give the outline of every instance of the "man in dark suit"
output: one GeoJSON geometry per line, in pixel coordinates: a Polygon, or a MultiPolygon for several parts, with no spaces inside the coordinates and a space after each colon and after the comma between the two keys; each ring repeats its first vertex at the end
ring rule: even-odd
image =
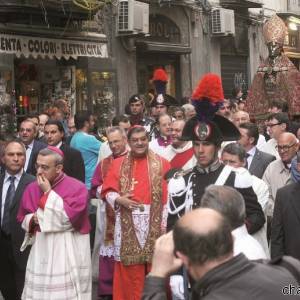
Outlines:
{"type": "Polygon", "coordinates": [[[38,129],[37,128],[35,124],[32,120],[26,119],[20,125],[19,132],[19,136],[21,140],[24,144],[26,148],[26,159],[24,168],[25,172],[34,175],[36,175],[35,163],[36,163],[37,156],[40,150],[45,148],[48,146],[45,143],[35,140],[36,133],[38,129]]]}
{"type": "Polygon", "coordinates": [[[272,161],[276,159],[276,157],[267,153],[261,151],[257,149],[256,145],[259,137],[259,133],[257,125],[249,122],[240,124],[239,129],[241,136],[240,140],[238,142],[245,150],[247,153],[247,162],[246,166],[250,173],[261,179],[267,167],[272,161]]]}
{"type": "Polygon", "coordinates": [[[16,218],[18,211],[21,198],[26,186],[35,180],[33,176],[24,172],[23,169],[25,162],[25,156],[26,150],[24,145],[18,141],[10,141],[4,148],[4,152],[2,159],[6,171],[0,175],[0,222],[1,226],[0,235],[0,290],[5,299],[10,300],[20,300],[24,284],[26,266],[29,253],[29,249],[21,253],[20,248],[24,239],[25,232],[17,222],[16,218]]]}
{"type": "Polygon", "coordinates": [[[69,135],[65,138],[65,143],[68,145],[70,145],[71,140],[74,134],[75,134],[77,130],[75,126],[74,116],[70,116],[67,121],[68,131],[69,135]]]}
{"type": "Polygon", "coordinates": [[[77,150],[69,146],[63,142],[64,136],[64,130],[63,126],[61,122],[56,120],[49,120],[45,126],[44,132],[46,140],[49,145],[54,146],[60,149],[64,154],[64,159],[63,168],[65,173],[69,176],[76,178],[84,183],[85,181],[85,169],[83,160],[80,152],[77,150]]]}
{"type": "Polygon", "coordinates": [[[5,141],[1,139],[1,135],[0,138],[0,173],[1,175],[4,171],[4,166],[2,161],[3,151],[5,145],[5,141]]]}
{"type": "Polygon", "coordinates": [[[273,216],[271,236],[271,257],[275,258],[279,256],[288,255],[300,259],[300,237],[298,233],[298,229],[300,226],[300,204],[299,200],[300,190],[300,182],[295,182],[280,188],[277,192],[275,200],[274,212],[273,216]]]}

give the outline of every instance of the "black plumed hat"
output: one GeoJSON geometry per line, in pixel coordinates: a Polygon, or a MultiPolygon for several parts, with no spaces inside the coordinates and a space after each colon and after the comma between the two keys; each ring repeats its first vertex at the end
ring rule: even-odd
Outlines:
{"type": "Polygon", "coordinates": [[[168,107],[171,106],[177,106],[178,104],[177,100],[173,97],[171,95],[165,94],[159,94],[155,96],[151,103],[151,107],[153,107],[159,105],[164,105],[168,107]]]}
{"type": "Polygon", "coordinates": [[[154,71],[153,75],[152,80],[154,84],[156,92],[156,94],[154,98],[151,103],[151,107],[153,107],[159,105],[164,105],[168,107],[171,106],[177,106],[178,104],[175,98],[170,95],[166,93],[166,89],[168,81],[168,76],[166,72],[163,68],[159,68],[154,71]]]}
{"type": "Polygon", "coordinates": [[[229,120],[221,116],[215,114],[224,101],[223,89],[220,77],[215,74],[206,74],[200,81],[192,96],[192,103],[195,107],[196,112],[196,116],[187,121],[183,130],[181,139],[187,141],[207,141],[219,145],[224,141],[234,141],[240,139],[240,133],[236,126],[229,120]]]}
{"type": "Polygon", "coordinates": [[[225,118],[216,114],[211,121],[199,122],[196,116],[187,121],[183,129],[181,140],[188,141],[207,141],[219,145],[224,141],[235,141],[240,138],[240,134],[237,128],[232,122],[225,118]]]}

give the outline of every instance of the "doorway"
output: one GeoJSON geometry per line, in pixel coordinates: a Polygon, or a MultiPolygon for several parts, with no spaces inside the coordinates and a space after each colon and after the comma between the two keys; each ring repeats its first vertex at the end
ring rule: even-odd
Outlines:
{"type": "Polygon", "coordinates": [[[159,67],[163,67],[166,71],[169,78],[166,93],[176,98],[179,103],[181,99],[181,93],[180,70],[180,57],[179,55],[156,53],[137,52],[137,75],[138,93],[144,94],[150,91],[154,88],[151,83],[151,79],[153,75],[154,70],[159,67]]]}

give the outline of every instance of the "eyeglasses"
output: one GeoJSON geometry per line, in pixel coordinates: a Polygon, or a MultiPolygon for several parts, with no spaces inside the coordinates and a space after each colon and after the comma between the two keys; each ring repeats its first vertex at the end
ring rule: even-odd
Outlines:
{"type": "Polygon", "coordinates": [[[266,127],[271,127],[271,128],[277,125],[281,125],[283,123],[278,123],[274,124],[267,124],[266,127]]]}
{"type": "Polygon", "coordinates": [[[291,145],[285,145],[279,146],[281,145],[276,145],[276,149],[279,153],[279,151],[285,152],[289,150],[291,148],[297,144],[296,142],[291,145]]]}
{"type": "Polygon", "coordinates": [[[20,132],[32,132],[33,130],[34,129],[26,128],[20,128],[20,132]]]}

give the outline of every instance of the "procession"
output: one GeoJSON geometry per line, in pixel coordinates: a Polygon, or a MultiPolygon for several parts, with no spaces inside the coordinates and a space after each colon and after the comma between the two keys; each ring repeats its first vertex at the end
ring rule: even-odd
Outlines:
{"type": "MultiPolygon", "coordinates": [[[[183,73],[180,81],[169,62],[161,63],[168,55],[153,51],[141,52],[146,61],[155,61],[148,70],[137,67],[137,86],[131,83],[132,74],[129,68],[125,77],[114,76],[112,71],[96,71],[97,62],[105,63],[113,48],[102,34],[100,40],[66,39],[62,35],[47,37],[5,35],[0,37],[0,65],[14,56],[14,72],[0,71],[0,300],[156,300],[223,299],[265,300],[296,299],[300,294],[300,239],[297,229],[300,224],[300,77],[299,64],[287,43],[291,21],[299,27],[297,13],[285,14],[272,12],[260,23],[265,56],[261,57],[253,74],[241,81],[224,69],[206,68],[193,83],[183,73]],[[119,100],[113,97],[116,88],[119,100]],[[84,71],[85,61],[89,67],[84,71]]],[[[73,1],[75,19],[80,17],[80,10],[84,9],[92,16],[100,18],[96,11],[122,7],[122,3],[99,1],[73,1]]],[[[268,7],[258,1],[233,1],[225,10],[232,9],[238,17],[239,10],[268,7]]],[[[64,10],[72,7],[55,0],[54,6],[43,6],[43,22],[50,24],[58,2],[64,10]]],[[[209,1],[200,1],[203,13],[212,13],[215,9],[209,1]]],[[[174,29],[169,32],[170,24],[165,22],[164,35],[174,39],[179,32],[174,29]]],[[[128,36],[123,35],[122,46],[131,56],[132,52],[128,36]]],[[[186,56],[194,56],[192,44],[190,51],[179,54],[184,71],[186,56]]],[[[140,42],[156,50],[150,34],[150,41],[136,41],[136,53],[140,42]]],[[[222,36],[228,43],[239,35],[222,36]]],[[[26,3],[29,11],[40,7],[26,3]]],[[[240,68],[239,63],[233,63],[231,68],[240,68]]],[[[160,3],[162,11],[167,8],[165,3],[160,3]]],[[[293,1],[285,1],[290,9],[293,1]]],[[[142,1],[140,7],[150,7],[142,1]]],[[[165,49],[176,49],[169,44],[165,49]]],[[[195,66],[189,64],[193,74],[195,66]]]]}

